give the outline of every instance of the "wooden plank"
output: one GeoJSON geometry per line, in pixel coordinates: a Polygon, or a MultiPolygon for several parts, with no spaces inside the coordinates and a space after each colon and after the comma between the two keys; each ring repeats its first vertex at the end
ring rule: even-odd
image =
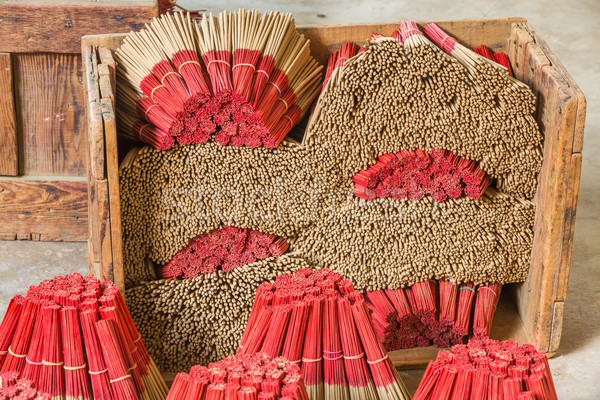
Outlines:
{"type": "Polygon", "coordinates": [[[39,234],[40,240],[86,241],[87,237],[87,221],[88,217],[87,198],[87,184],[84,180],[72,181],[48,180],[31,180],[19,178],[13,179],[0,179],[0,233],[23,235],[39,234]]]}
{"type": "Polygon", "coordinates": [[[564,302],[559,301],[554,303],[554,306],[552,312],[552,320],[550,340],[549,349],[548,351],[552,353],[557,351],[559,347],[560,341],[562,334],[563,323],[564,317],[564,302]]]}
{"type": "Polygon", "coordinates": [[[102,99],[102,106],[105,132],[106,148],[112,150],[107,152],[106,157],[106,171],[108,183],[110,211],[110,227],[112,246],[113,280],[118,288],[124,293],[125,283],[123,264],[121,220],[119,186],[119,174],[118,153],[116,123],[114,115],[114,111],[111,99],[102,99]]]}
{"type": "Polygon", "coordinates": [[[572,251],[575,223],[578,196],[582,165],[582,156],[580,153],[572,154],[570,166],[570,174],[568,186],[567,201],[564,218],[564,227],[562,237],[561,261],[556,280],[555,296],[554,297],[556,301],[565,301],[567,296],[568,284],[571,262],[572,251]]]}
{"type": "Polygon", "coordinates": [[[565,216],[568,201],[567,192],[570,173],[569,169],[572,152],[572,142],[577,106],[577,102],[569,88],[561,85],[562,78],[552,66],[547,66],[542,71],[542,85],[539,96],[544,99],[545,107],[539,123],[544,126],[545,137],[544,152],[545,156],[539,179],[532,259],[529,275],[519,294],[519,307],[529,333],[534,339],[534,345],[543,351],[549,351],[552,318],[556,282],[563,256],[562,251],[565,216]]]}
{"type": "Polygon", "coordinates": [[[521,25],[534,39],[544,52],[553,66],[564,78],[568,85],[573,91],[578,103],[578,107],[575,119],[575,130],[573,140],[573,152],[581,152],[583,147],[583,142],[585,122],[587,101],[579,86],[571,76],[555,54],[551,51],[544,39],[539,35],[529,23],[523,22],[521,25]]]}
{"type": "Polygon", "coordinates": [[[0,43],[0,52],[30,53],[34,52],[71,53],[80,53],[81,36],[92,33],[99,34],[121,32],[125,33],[134,30],[139,30],[154,17],[158,15],[157,1],[109,1],[105,0],[100,2],[88,1],[51,1],[20,1],[12,4],[3,2],[0,6],[0,35],[3,39],[0,43]]]}
{"type": "Polygon", "coordinates": [[[25,175],[43,175],[86,176],[87,143],[83,123],[85,119],[83,81],[79,55],[65,54],[38,53],[36,54],[18,54],[14,56],[16,108],[20,113],[18,129],[23,148],[21,156],[21,173],[25,175]]]}
{"type": "Polygon", "coordinates": [[[13,72],[11,59],[11,55],[7,53],[1,53],[0,56],[0,175],[14,176],[18,175],[18,148],[16,120],[13,83],[13,72]]]}

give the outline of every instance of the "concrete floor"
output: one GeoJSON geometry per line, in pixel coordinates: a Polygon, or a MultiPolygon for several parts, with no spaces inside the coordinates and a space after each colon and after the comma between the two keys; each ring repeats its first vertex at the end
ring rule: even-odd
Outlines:
{"type": "MultiPolygon", "coordinates": [[[[241,1],[179,0],[180,5],[192,9],[203,8],[216,13],[220,10],[255,7],[263,11],[275,9],[294,13],[298,24],[328,24],[394,22],[406,19],[425,20],[521,16],[527,18],[543,37],[584,91],[588,100],[588,106],[582,174],[570,281],[561,346],[558,354],[550,361],[559,399],[595,400],[600,398],[600,273],[597,267],[600,263],[600,209],[596,203],[600,196],[600,183],[597,172],[600,168],[600,58],[593,32],[598,32],[597,25],[600,20],[600,3],[596,0],[540,0],[536,1],[508,0],[483,1],[475,0],[444,2],[431,0],[409,1],[404,0],[388,1],[377,0],[363,1],[351,1],[331,0],[327,2],[308,0],[290,2],[269,0],[254,2],[241,1]]],[[[9,298],[16,293],[24,293],[28,286],[55,275],[74,271],[85,272],[87,268],[87,246],[80,243],[0,242],[0,318],[4,314],[9,298]]],[[[405,382],[413,390],[418,386],[423,370],[401,372],[405,382]]]]}

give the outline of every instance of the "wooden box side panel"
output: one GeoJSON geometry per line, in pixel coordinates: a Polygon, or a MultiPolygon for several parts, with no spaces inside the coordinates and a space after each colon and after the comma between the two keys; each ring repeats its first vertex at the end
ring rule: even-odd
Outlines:
{"type": "Polygon", "coordinates": [[[528,23],[514,23],[508,45],[509,55],[517,78],[530,85],[538,99],[536,118],[544,135],[544,160],[538,183],[536,198],[536,215],[531,266],[527,280],[516,291],[516,303],[532,343],[540,350],[552,353],[558,349],[562,327],[562,312],[564,308],[570,263],[575,214],[581,167],[581,151],[585,113],[585,98],[576,84],[540,37],[528,23]]]}
{"type": "Polygon", "coordinates": [[[81,47],[81,36],[92,33],[101,34],[115,32],[127,32],[140,29],[154,17],[158,15],[158,2],[154,0],[139,0],[126,2],[122,1],[106,0],[96,1],[23,0],[12,3],[0,5],[0,18],[4,23],[0,24],[0,37],[5,38],[0,43],[0,51],[16,53],[45,52],[78,54],[81,47]]]}

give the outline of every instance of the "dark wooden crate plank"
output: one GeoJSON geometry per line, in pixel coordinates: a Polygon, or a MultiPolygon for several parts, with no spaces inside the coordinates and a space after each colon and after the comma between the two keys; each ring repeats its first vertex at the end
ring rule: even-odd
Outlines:
{"type": "Polygon", "coordinates": [[[82,59],[79,55],[65,54],[35,53],[37,54],[18,54],[14,55],[16,108],[19,112],[19,133],[23,148],[21,156],[21,173],[25,175],[50,175],[85,176],[87,151],[84,127],[85,112],[84,107],[83,76],[80,64],[82,59]]]}
{"type": "Polygon", "coordinates": [[[154,17],[158,15],[157,1],[153,1],[132,1],[128,2],[112,1],[103,1],[99,2],[89,1],[70,2],[50,1],[23,1],[0,5],[0,18],[3,22],[0,26],[0,35],[3,39],[0,43],[0,51],[20,53],[29,52],[80,53],[81,37],[87,34],[94,33],[98,34],[120,32],[126,33],[132,30],[139,30],[154,17]]]}
{"type": "Polygon", "coordinates": [[[0,56],[0,175],[14,176],[18,175],[18,148],[17,133],[13,85],[13,72],[11,59],[11,55],[7,53],[1,53],[0,56]]]}
{"type": "Polygon", "coordinates": [[[40,240],[86,241],[88,235],[87,230],[88,209],[87,204],[87,182],[83,180],[71,181],[47,180],[0,179],[0,233],[5,234],[29,235],[33,234],[40,235],[40,240]]]}

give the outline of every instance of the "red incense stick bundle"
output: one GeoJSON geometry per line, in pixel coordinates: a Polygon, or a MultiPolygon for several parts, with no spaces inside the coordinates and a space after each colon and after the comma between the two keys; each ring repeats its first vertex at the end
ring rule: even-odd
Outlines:
{"type": "Polygon", "coordinates": [[[349,397],[348,386],[345,371],[340,336],[340,328],[338,320],[338,310],[337,306],[338,298],[338,293],[333,290],[329,290],[324,293],[326,297],[323,303],[323,358],[324,380],[324,396],[328,399],[344,399],[349,397]]]}
{"type": "Polygon", "coordinates": [[[95,326],[105,361],[108,370],[109,382],[115,399],[132,400],[137,400],[138,397],[134,380],[129,370],[129,363],[125,356],[123,347],[117,329],[117,323],[112,319],[98,321],[95,326]]]}
{"type": "Polygon", "coordinates": [[[9,348],[15,331],[17,327],[20,315],[25,305],[25,300],[22,296],[18,295],[10,300],[5,316],[0,325],[0,364],[2,364],[9,353],[9,348]]]}
{"type": "Polygon", "coordinates": [[[481,339],[488,337],[491,329],[492,322],[499,296],[500,285],[496,283],[493,284],[480,286],[477,289],[477,294],[475,304],[473,320],[473,333],[474,337],[481,339]]]}
{"type": "Polygon", "coordinates": [[[346,61],[355,56],[358,51],[358,47],[355,43],[351,42],[345,42],[340,46],[338,50],[334,51],[329,57],[327,67],[323,84],[323,89],[324,89],[332,74],[335,69],[344,65],[346,61]]]}
{"type": "Polygon", "coordinates": [[[459,285],[458,294],[458,300],[455,324],[453,329],[455,338],[454,339],[455,343],[461,343],[463,339],[469,332],[469,324],[472,306],[475,295],[475,286],[471,283],[467,283],[465,284],[459,285]]]}
{"type": "Polygon", "coordinates": [[[501,399],[508,400],[519,399],[556,400],[556,394],[545,354],[537,351],[530,345],[519,346],[513,341],[500,342],[492,340],[472,340],[466,345],[454,345],[450,351],[440,351],[436,360],[430,363],[412,400],[439,399],[465,400],[470,399],[501,399]],[[518,374],[508,371],[519,371],[518,374]]]}
{"type": "Polygon", "coordinates": [[[74,307],[65,307],[60,310],[60,317],[62,337],[62,344],[64,360],[65,390],[67,400],[80,400],[91,399],[91,393],[81,338],[82,338],[78,315],[78,310],[74,307]]]}
{"type": "Polygon", "coordinates": [[[308,300],[310,305],[310,312],[307,325],[306,335],[301,368],[310,399],[324,399],[323,384],[322,341],[323,319],[323,298],[320,294],[308,300]]]}
{"type": "Polygon", "coordinates": [[[281,356],[273,359],[264,353],[256,353],[228,357],[207,367],[197,366],[192,367],[189,374],[181,373],[177,375],[169,393],[167,399],[206,400],[275,400],[281,399],[309,400],[298,365],[290,362],[281,356]]]}
{"type": "Polygon", "coordinates": [[[112,399],[108,373],[103,357],[99,339],[95,329],[95,325],[99,320],[98,310],[90,309],[83,311],[79,314],[87,358],[93,396],[94,400],[110,400],[112,399]]]}
{"type": "Polygon", "coordinates": [[[372,322],[368,314],[368,310],[361,295],[355,292],[354,296],[350,296],[352,312],[360,339],[364,350],[366,359],[370,369],[379,398],[399,398],[397,399],[409,398],[408,391],[399,377],[397,371],[393,366],[382,343],[378,339],[374,330],[372,322]]]}
{"type": "Polygon", "coordinates": [[[508,58],[504,52],[500,52],[496,53],[492,52],[486,45],[481,45],[473,49],[474,52],[482,56],[503,66],[507,71],[512,78],[513,75],[508,58]]]}
{"type": "Polygon", "coordinates": [[[364,356],[365,355],[356,329],[349,300],[346,298],[340,298],[337,303],[339,315],[339,323],[341,344],[343,352],[344,365],[349,387],[350,400],[365,399],[377,399],[377,394],[371,374],[364,356]]]}
{"type": "Polygon", "coordinates": [[[0,373],[0,398],[4,400],[12,399],[19,400],[48,400],[52,398],[48,395],[38,393],[33,382],[29,380],[19,379],[19,373],[16,371],[5,371],[0,373]]]}
{"type": "Polygon", "coordinates": [[[5,359],[4,362],[0,361],[0,372],[11,371],[15,371],[20,374],[25,367],[29,347],[37,318],[41,311],[41,305],[39,299],[29,296],[26,299],[24,306],[17,323],[12,341],[8,349],[8,354],[5,359]]]}
{"type": "Polygon", "coordinates": [[[65,386],[63,370],[63,355],[61,341],[60,311],[61,307],[57,304],[48,304],[43,309],[43,321],[44,329],[43,331],[42,362],[38,387],[40,392],[48,394],[53,398],[63,398],[65,395],[65,386]]]}

